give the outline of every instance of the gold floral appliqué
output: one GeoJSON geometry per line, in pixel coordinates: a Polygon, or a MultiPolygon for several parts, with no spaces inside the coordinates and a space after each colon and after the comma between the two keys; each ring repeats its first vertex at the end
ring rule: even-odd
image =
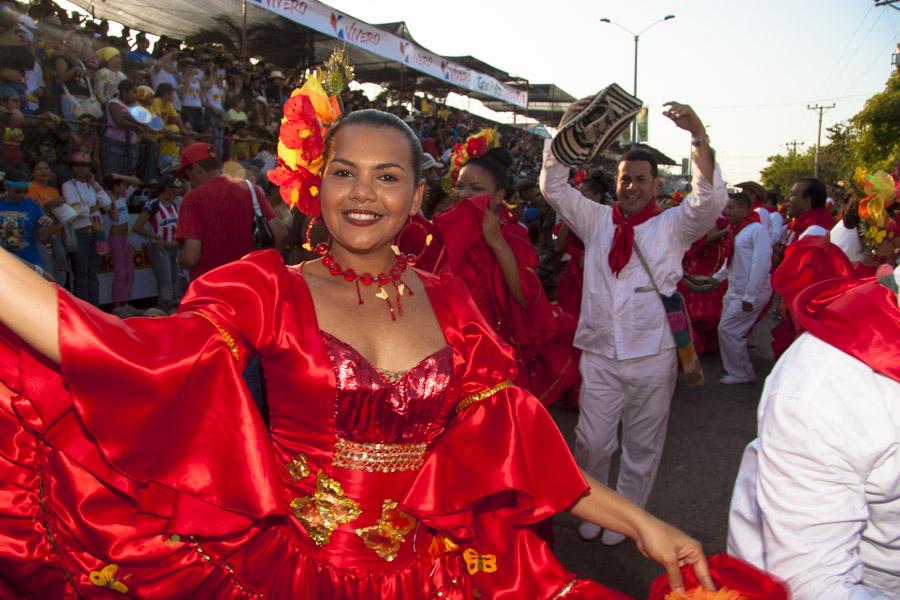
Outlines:
{"type": "Polygon", "coordinates": [[[90,571],[89,578],[92,584],[99,587],[102,587],[124,594],[128,592],[128,587],[121,581],[130,577],[130,574],[124,576],[120,579],[116,577],[119,566],[114,563],[103,567],[98,571],[90,571]]]}
{"type": "Polygon", "coordinates": [[[292,481],[296,482],[310,475],[310,469],[308,465],[308,461],[306,456],[302,454],[298,454],[285,466],[292,481]]]}
{"type": "Polygon", "coordinates": [[[290,505],[296,517],[304,527],[311,538],[317,545],[322,546],[329,542],[332,534],[341,524],[347,524],[358,518],[361,512],[357,503],[345,496],[341,484],[332,479],[320,470],[316,475],[317,483],[315,492],[301,498],[296,498],[291,501],[290,505]]]}
{"type": "Polygon", "coordinates": [[[397,502],[387,499],[383,501],[381,518],[373,526],[357,529],[356,533],[362,540],[367,548],[374,550],[379,557],[389,562],[394,560],[405,537],[415,526],[415,519],[409,515],[398,509],[397,502]]]}

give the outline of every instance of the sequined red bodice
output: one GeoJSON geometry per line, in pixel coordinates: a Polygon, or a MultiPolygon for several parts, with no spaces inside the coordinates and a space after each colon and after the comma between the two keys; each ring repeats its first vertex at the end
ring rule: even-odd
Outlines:
{"type": "Polygon", "coordinates": [[[335,410],[336,435],[341,439],[357,442],[398,444],[427,443],[434,432],[442,426],[450,409],[443,400],[452,375],[452,348],[446,346],[422,360],[410,370],[400,373],[388,373],[376,369],[353,347],[330,334],[321,332],[331,360],[337,385],[337,396],[335,410]]]}

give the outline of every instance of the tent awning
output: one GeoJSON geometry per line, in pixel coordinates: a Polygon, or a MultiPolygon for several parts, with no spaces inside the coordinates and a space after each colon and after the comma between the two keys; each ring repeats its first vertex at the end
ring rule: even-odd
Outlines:
{"type": "MultiPolygon", "coordinates": [[[[396,84],[399,80],[420,85],[422,79],[436,79],[450,90],[461,91],[480,100],[494,100],[504,105],[504,110],[514,107],[525,108],[528,91],[510,85],[503,80],[510,78],[504,72],[469,56],[471,67],[431,52],[414,41],[405,23],[390,23],[379,26],[365,23],[316,0],[248,0],[246,4],[247,11],[246,42],[248,54],[279,65],[306,68],[325,60],[336,43],[344,43],[360,82],[396,84]],[[504,74],[505,78],[494,77],[491,73],[504,74]]],[[[159,0],[149,3],[138,0],[105,0],[97,4],[91,0],[72,0],[98,18],[110,19],[136,29],[197,43],[218,43],[237,54],[241,44],[243,3],[239,0],[193,0],[189,3],[172,0],[159,0]]]]}

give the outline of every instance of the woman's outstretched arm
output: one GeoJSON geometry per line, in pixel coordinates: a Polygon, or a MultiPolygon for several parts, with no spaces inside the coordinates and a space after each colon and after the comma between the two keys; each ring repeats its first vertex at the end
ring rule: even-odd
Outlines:
{"type": "Polygon", "coordinates": [[[584,473],[583,474],[590,487],[590,493],[573,505],[569,512],[579,518],[623,534],[634,540],[639,550],[644,556],[657,562],[665,568],[672,591],[685,591],[680,566],[690,564],[702,585],[709,589],[715,589],[701,545],[685,533],[659,519],[584,473]]]}
{"type": "Polygon", "coordinates": [[[57,290],[50,284],[6,250],[0,249],[0,322],[22,338],[26,342],[55,363],[60,361],[58,303],[57,290]]]}

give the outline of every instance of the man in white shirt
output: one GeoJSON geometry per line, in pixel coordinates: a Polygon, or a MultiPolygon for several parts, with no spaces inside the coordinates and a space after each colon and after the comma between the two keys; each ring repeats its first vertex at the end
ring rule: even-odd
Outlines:
{"type": "Polygon", "coordinates": [[[71,223],[75,231],[77,246],[74,263],[74,292],[76,296],[95,305],[99,305],[99,270],[101,259],[97,252],[95,231],[92,216],[111,207],[112,199],[93,177],[91,157],[84,153],[76,152],[72,154],[71,163],[74,177],[62,185],[62,194],[66,203],[71,206],[77,215],[71,223]]]}
{"type": "Polygon", "coordinates": [[[894,295],[875,282],[823,281],[803,291],[798,301],[804,308],[797,320],[806,331],[783,355],[768,378],[758,410],[758,438],[747,447],[739,471],[730,507],[728,552],[787,582],[794,600],[884,600],[900,598],[900,361],[900,308],[897,304],[896,283],[900,277],[900,269],[893,274],[894,295]]]}
{"type": "MultiPolygon", "coordinates": [[[[654,156],[640,151],[624,155],[618,166],[616,182],[617,204],[609,206],[593,202],[568,184],[569,169],[554,157],[547,142],[540,181],[541,193],[585,244],[584,292],[574,345],[583,351],[581,362],[582,383],[575,453],[581,467],[600,482],[607,483],[611,457],[618,446],[617,430],[620,419],[623,424],[622,455],[616,491],[644,507],[654,482],[664,443],[669,409],[677,375],[676,348],[659,293],[672,296],[682,275],[682,256],[691,244],[711,228],[727,200],[727,192],[715,164],[703,123],[689,106],[673,103],[664,114],[692,135],[694,165],[693,195],[674,208],[662,212],[655,200],[659,181],[654,156]],[[652,282],[637,256],[638,248],[652,273],[652,282]]],[[[600,529],[583,522],[578,531],[586,539],[596,538],[600,529]]],[[[604,531],[602,542],[612,545],[625,539],[619,532],[604,531]]],[[[578,101],[571,106],[562,122],[581,111],[588,101],[578,101]]]]}
{"type": "MultiPolygon", "coordinates": [[[[744,192],[730,195],[723,211],[730,224],[728,237],[726,241],[727,255],[726,263],[713,277],[718,281],[728,280],[728,289],[723,299],[723,307],[718,329],[719,347],[725,374],[720,381],[724,384],[750,383],[756,380],[747,345],[747,337],[760,314],[769,301],[772,292],[770,276],[772,248],[767,227],[763,225],[757,212],[752,210],[751,200],[744,192]]],[[[763,212],[768,222],[768,214],[763,207],[763,212]]]]}
{"type": "Polygon", "coordinates": [[[766,205],[769,214],[770,232],[770,237],[773,247],[778,246],[783,243],[786,231],[783,215],[778,211],[778,195],[774,192],[767,192],[766,205]]]}

